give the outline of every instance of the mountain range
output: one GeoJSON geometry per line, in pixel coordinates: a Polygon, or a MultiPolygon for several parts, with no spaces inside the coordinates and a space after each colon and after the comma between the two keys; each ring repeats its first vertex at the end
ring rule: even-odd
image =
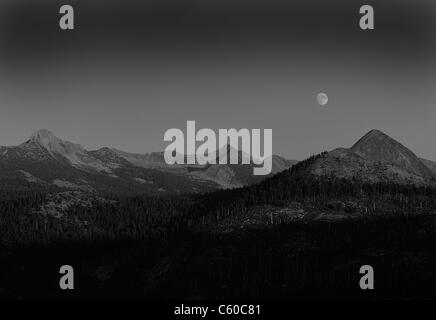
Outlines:
{"type": "MultiPolygon", "coordinates": [[[[253,164],[241,165],[228,164],[202,165],[169,165],[165,163],[163,152],[140,154],[126,152],[113,148],[104,147],[97,150],[88,151],[78,144],[60,139],[48,130],[43,129],[36,132],[26,141],[18,146],[0,147],[0,188],[8,190],[25,186],[37,188],[50,188],[84,191],[100,191],[117,194],[162,194],[197,193],[251,185],[269,178],[269,176],[254,176],[252,172],[253,164]]],[[[436,186],[436,162],[420,158],[406,147],[379,130],[371,130],[349,148],[338,148],[322,154],[306,168],[307,172],[316,176],[331,176],[347,179],[357,179],[368,182],[391,182],[424,186],[436,186]]],[[[273,171],[270,176],[289,168],[298,162],[273,155],[273,171]]],[[[217,157],[226,151],[229,156],[231,147],[227,145],[226,149],[216,150],[217,157]]],[[[239,152],[239,158],[245,156],[239,152]]]]}
{"type": "MultiPolygon", "coordinates": [[[[25,142],[17,146],[7,147],[0,147],[0,187],[5,188],[17,188],[24,185],[35,187],[56,188],[86,191],[102,191],[112,193],[140,194],[183,193],[212,191],[218,189],[240,187],[256,183],[269,176],[252,176],[253,164],[241,165],[226,164],[206,165],[168,165],[164,160],[163,152],[140,154],[126,152],[113,148],[104,147],[97,150],[88,151],[79,144],[60,139],[45,128],[36,132],[25,142]]],[[[272,174],[282,171],[297,163],[274,155],[272,174]]],[[[227,150],[217,150],[217,156],[225,151],[229,152],[231,147],[227,145],[227,150]]],[[[244,156],[239,152],[240,157],[244,156]]]]}

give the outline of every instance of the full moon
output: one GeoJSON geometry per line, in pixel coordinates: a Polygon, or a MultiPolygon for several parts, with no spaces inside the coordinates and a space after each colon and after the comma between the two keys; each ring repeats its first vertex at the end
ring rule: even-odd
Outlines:
{"type": "Polygon", "coordinates": [[[318,93],[317,97],[317,101],[319,105],[324,106],[327,104],[329,99],[328,98],[327,94],[323,93],[318,93]]]}

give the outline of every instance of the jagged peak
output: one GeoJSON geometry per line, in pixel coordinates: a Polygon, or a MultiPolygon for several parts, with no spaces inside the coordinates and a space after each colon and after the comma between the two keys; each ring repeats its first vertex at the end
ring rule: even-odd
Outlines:
{"type": "Polygon", "coordinates": [[[84,148],[79,144],[74,143],[67,141],[65,141],[59,138],[49,130],[45,129],[40,129],[33,133],[30,138],[26,143],[31,142],[35,143],[41,147],[45,149],[51,153],[60,153],[60,154],[76,152],[85,152],[84,148]]]}

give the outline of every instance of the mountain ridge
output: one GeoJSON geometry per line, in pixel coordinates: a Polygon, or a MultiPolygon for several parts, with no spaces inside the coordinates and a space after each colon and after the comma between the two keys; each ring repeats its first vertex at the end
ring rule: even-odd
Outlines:
{"type": "MultiPolygon", "coordinates": [[[[115,148],[104,147],[88,151],[79,144],[60,139],[48,130],[42,129],[36,132],[25,142],[17,146],[7,147],[0,147],[0,178],[25,180],[29,183],[51,185],[72,189],[89,190],[111,189],[116,192],[117,188],[151,193],[173,192],[177,193],[190,192],[199,192],[248,186],[266,180],[270,176],[253,176],[252,172],[253,164],[242,165],[236,164],[166,165],[163,151],[143,154],[126,152],[115,148]]],[[[322,154],[308,167],[308,172],[316,176],[327,176],[348,179],[358,179],[370,182],[390,182],[419,185],[436,185],[436,162],[419,158],[409,149],[380,130],[374,129],[366,133],[349,148],[337,148],[322,154]]],[[[273,175],[290,168],[297,162],[273,155],[273,175]]],[[[214,153],[217,158],[226,150],[228,159],[231,146],[227,145],[214,153]]],[[[245,155],[238,151],[238,160],[242,159],[245,155]]]]}
{"type": "MultiPolygon", "coordinates": [[[[165,162],[163,152],[156,152],[143,154],[126,152],[115,148],[103,147],[96,150],[86,150],[82,145],[58,138],[50,131],[46,129],[41,129],[32,134],[29,139],[17,146],[0,147],[0,179],[5,178],[24,180],[32,184],[55,185],[69,189],[89,189],[96,190],[107,189],[105,185],[112,189],[118,185],[122,189],[137,189],[142,192],[171,192],[181,193],[186,192],[201,192],[225,188],[231,188],[244,186],[260,181],[262,178],[246,174],[247,169],[252,165],[169,165],[165,162]]],[[[289,168],[294,162],[274,156],[275,172],[289,168]]]]}

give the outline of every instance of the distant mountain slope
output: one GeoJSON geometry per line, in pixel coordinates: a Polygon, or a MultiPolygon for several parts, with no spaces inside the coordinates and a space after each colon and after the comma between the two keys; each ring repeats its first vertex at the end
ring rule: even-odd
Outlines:
{"type": "Polygon", "coordinates": [[[435,177],[436,177],[436,162],[429,160],[421,158],[420,157],[421,162],[430,170],[435,177]]]}
{"type": "Polygon", "coordinates": [[[253,175],[253,168],[257,166],[252,162],[249,164],[242,165],[238,164],[230,164],[230,155],[232,151],[238,153],[238,163],[242,163],[243,159],[250,162],[250,156],[240,151],[238,151],[229,145],[228,145],[216,151],[216,163],[219,163],[220,157],[224,158],[227,153],[227,164],[209,164],[204,166],[190,167],[191,174],[203,179],[209,179],[218,183],[224,188],[240,187],[255,184],[267,178],[276,173],[280,172],[289,168],[299,161],[288,160],[276,155],[272,155],[272,171],[270,175],[264,176],[259,176],[253,175]]]}
{"type": "MultiPolygon", "coordinates": [[[[176,165],[172,166],[165,163],[163,153],[135,154],[105,147],[92,151],[85,150],[81,145],[60,139],[48,130],[42,129],[33,134],[30,139],[18,146],[10,147],[0,147],[0,185],[23,186],[27,184],[78,190],[89,191],[102,191],[116,193],[161,193],[166,192],[173,193],[202,192],[225,188],[239,187],[257,182],[267,177],[253,176],[251,165],[176,165]]],[[[273,171],[277,172],[289,167],[293,163],[281,158],[273,157],[273,171]]]]}

